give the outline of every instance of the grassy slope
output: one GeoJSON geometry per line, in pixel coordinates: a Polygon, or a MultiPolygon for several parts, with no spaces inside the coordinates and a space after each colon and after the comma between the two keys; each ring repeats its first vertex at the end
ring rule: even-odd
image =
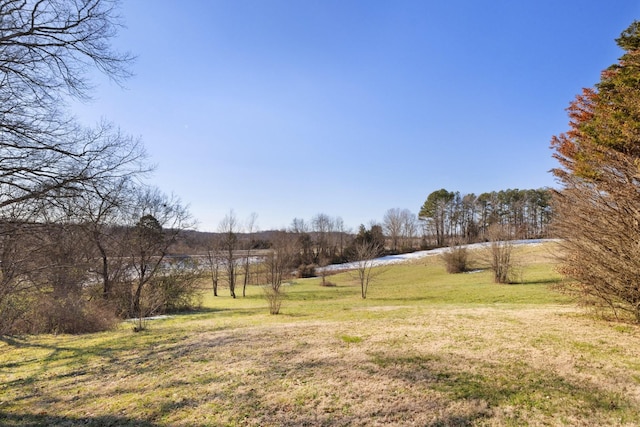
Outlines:
{"type": "Polygon", "coordinates": [[[208,297],[205,311],[152,322],[146,332],[135,333],[125,324],[118,331],[82,336],[44,336],[6,339],[0,345],[0,425],[37,425],[343,425],[640,425],[640,330],[633,326],[607,323],[587,317],[562,296],[548,289],[556,280],[547,246],[517,249],[521,284],[494,285],[488,272],[448,276],[436,257],[413,264],[388,267],[371,286],[367,300],[361,300],[356,282],[347,274],[330,277],[339,286],[322,288],[316,280],[299,281],[288,288],[288,297],[280,316],[270,316],[259,290],[252,288],[247,298],[208,297]]]}

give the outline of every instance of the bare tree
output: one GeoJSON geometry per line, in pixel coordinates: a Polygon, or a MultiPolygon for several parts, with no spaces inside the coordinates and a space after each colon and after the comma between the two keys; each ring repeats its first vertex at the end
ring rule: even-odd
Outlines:
{"type": "Polygon", "coordinates": [[[246,295],[246,289],[249,282],[250,277],[251,273],[251,252],[253,241],[253,235],[256,230],[257,222],[257,214],[253,212],[247,220],[245,228],[248,240],[243,265],[243,285],[242,294],[244,298],[246,295]]]}
{"type": "Polygon", "coordinates": [[[384,216],[382,225],[386,236],[391,240],[391,251],[396,252],[403,250],[411,250],[413,247],[413,240],[417,233],[417,216],[407,209],[393,208],[387,211],[384,216]]]}
{"type": "Polygon", "coordinates": [[[88,301],[83,288],[89,281],[88,265],[91,242],[84,238],[83,230],[72,219],[56,217],[49,222],[40,224],[39,231],[32,236],[31,256],[39,265],[37,269],[32,270],[30,276],[32,281],[38,284],[38,291],[31,297],[36,297],[33,303],[36,308],[29,315],[29,322],[33,324],[33,332],[51,331],[58,332],[78,332],[87,331],[79,325],[88,322],[94,313],[87,313],[88,301]]]}
{"type": "Polygon", "coordinates": [[[272,246],[270,251],[264,259],[263,263],[266,284],[263,288],[265,296],[269,304],[270,314],[279,314],[282,302],[285,296],[283,285],[283,281],[292,269],[292,264],[298,251],[297,240],[295,237],[284,231],[279,231],[272,238],[272,246]]]}
{"type": "Polygon", "coordinates": [[[402,215],[402,210],[399,208],[393,208],[388,210],[384,215],[383,220],[383,227],[386,235],[391,241],[391,249],[393,252],[397,252],[399,248],[399,244],[402,233],[403,222],[402,215]]]}
{"type": "MultiPolygon", "coordinates": [[[[91,298],[93,291],[93,278],[90,270],[94,254],[92,241],[88,238],[83,224],[77,221],[77,207],[74,199],[60,198],[55,206],[49,203],[28,203],[32,213],[21,211],[14,222],[5,221],[2,228],[14,236],[2,239],[3,264],[3,291],[11,291],[10,298],[13,308],[7,312],[0,307],[0,317],[19,313],[14,309],[23,307],[20,320],[16,332],[60,332],[79,333],[106,329],[114,324],[115,316],[102,309],[107,308],[101,298],[91,298]]],[[[24,205],[14,203],[13,208],[24,205]]],[[[2,213],[9,214],[6,207],[2,213]]]]}
{"type": "MultiPolygon", "coordinates": [[[[336,224],[333,218],[326,214],[321,213],[313,217],[312,222],[312,228],[316,242],[315,262],[318,266],[323,267],[331,263],[334,259],[336,254],[338,244],[335,228],[336,224]]],[[[319,270],[322,280],[322,285],[325,286],[326,282],[327,270],[322,268],[319,270]]]]}
{"type": "MultiPolygon", "coordinates": [[[[123,134],[111,124],[103,122],[89,128],[81,127],[65,110],[70,99],[88,100],[91,88],[89,73],[96,68],[118,84],[130,75],[128,68],[133,58],[130,54],[113,52],[110,43],[120,25],[116,12],[117,0],[48,0],[44,1],[0,0],[0,162],[0,229],[20,234],[20,241],[3,236],[0,244],[4,259],[14,258],[13,269],[3,262],[0,295],[9,290],[17,295],[25,296],[24,290],[31,286],[55,290],[60,294],[78,290],[79,296],[72,303],[84,301],[90,271],[100,277],[103,299],[111,301],[116,283],[120,288],[133,273],[135,280],[126,291],[132,295],[131,306],[141,313],[141,297],[150,290],[152,280],[177,233],[189,224],[188,213],[175,198],[162,196],[156,191],[141,190],[138,181],[150,168],[144,164],[145,154],[139,141],[123,134]],[[41,254],[42,268],[27,267],[23,254],[41,254]],[[162,232],[153,236],[152,218],[158,223],[162,232]],[[125,259],[131,261],[125,266],[120,261],[125,259]]],[[[15,306],[28,304],[30,300],[26,297],[15,306]]]]}
{"type": "Polygon", "coordinates": [[[366,299],[369,286],[373,280],[383,272],[382,268],[376,266],[374,259],[378,256],[381,250],[380,246],[376,242],[370,241],[362,240],[356,242],[353,247],[352,257],[352,261],[355,265],[355,272],[361,288],[361,298],[366,299]]]}
{"type": "Polygon", "coordinates": [[[114,8],[116,2],[109,0],[59,0],[39,1],[1,0],[0,6],[0,145],[0,207],[27,200],[53,197],[52,193],[63,189],[76,190],[78,183],[86,182],[110,173],[100,166],[113,155],[120,155],[109,138],[105,138],[105,130],[103,124],[92,130],[82,130],[61,109],[67,97],[86,99],[91,88],[87,76],[90,68],[97,68],[116,81],[121,81],[129,75],[128,66],[132,59],[131,55],[113,52],[109,44],[119,26],[114,8]]]}
{"type": "MultiPolygon", "coordinates": [[[[131,217],[136,223],[130,230],[129,245],[130,268],[135,272],[135,279],[133,284],[131,306],[131,314],[141,318],[152,313],[159,306],[155,302],[143,308],[143,292],[160,271],[170,246],[175,242],[179,234],[184,230],[193,226],[189,212],[176,197],[166,195],[154,188],[146,188],[139,192],[131,217]]],[[[148,289],[149,301],[155,301],[152,289],[148,289]]]]}
{"type": "Polygon", "coordinates": [[[215,236],[208,240],[206,251],[206,260],[212,283],[213,294],[216,298],[218,295],[218,288],[221,266],[223,265],[224,255],[221,249],[221,242],[219,236],[215,236]]]}
{"type": "Polygon", "coordinates": [[[344,260],[345,254],[345,250],[350,242],[348,238],[349,231],[345,226],[344,222],[342,218],[338,216],[335,220],[335,232],[338,233],[338,242],[339,256],[340,260],[344,260]]]}
{"type": "MultiPolygon", "coordinates": [[[[58,189],[50,193],[51,197],[27,199],[0,207],[0,223],[4,224],[4,230],[12,229],[13,238],[4,238],[0,243],[5,256],[2,262],[7,268],[3,274],[2,293],[7,292],[16,294],[11,297],[14,307],[29,306],[34,308],[21,313],[27,316],[22,323],[33,332],[51,331],[66,332],[83,332],[99,330],[109,327],[110,321],[101,324],[100,319],[113,318],[114,311],[107,313],[107,305],[95,298],[94,285],[96,272],[102,283],[104,300],[110,298],[112,284],[117,279],[114,273],[114,259],[122,268],[115,270],[121,272],[125,271],[123,253],[114,249],[123,247],[115,233],[124,208],[118,184],[110,179],[106,178],[79,183],[77,190],[58,189]],[[30,259],[31,263],[23,263],[20,259],[30,259]],[[27,288],[31,289],[29,293],[21,292],[27,288]]],[[[113,168],[119,168],[118,159],[114,159],[113,168]]],[[[0,317],[7,313],[1,310],[0,317]]]]}
{"type": "Polygon", "coordinates": [[[37,247],[34,238],[42,226],[34,222],[34,217],[38,216],[37,206],[15,205],[8,208],[3,209],[3,220],[0,224],[0,335],[12,333],[20,322],[29,311],[31,303],[40,290],[40,284],[33,280],[32,272],[36,272],[39,268],[37,260],[32,256],[33,248],[37,247]]]}
{"type": "Polygon", "coordinates": [[[220,240],[221,248],[225,254],[225,259],[224,266],[226,273],[230,294],[234,298],[236,298],[235,290],[238,272],[237,259],[235,252],[238,245],[238,239],[239,225],[235,214],[232,209],[229,214],[226,215],[220,223],[218,229],[221,234],[220,240]]]}
{"type": "Polygon", "coordinates": [[[132,59],[132,55],[113,52],[109,43],[120,25],[116,10],[117,1],[107,0],[55,0],[41,1],[3,0],[0,4],[3,31],[0,40],[0,63],[6,76],[7,91],[12,88],[29,89],[22,96],[34,97],[44,103],[56,94],[64,93],[78,97],[86,97],[90,87],[86,76],[91,65],[118,82],[129,76],[128,66],[132,59]]]}
{"type": "Polygon", "coordinates": [[[300,252],[297,257],[297,268],[299,277],[312,277],[315,273],[315,258],[313,240],[311,237],[309,225],[302,219],[298,218],[294,218],[290,227],[290,232],[295,234],[300,250],[300,252]]]}
{"type": "Polygon", "coordinates": [[[488,250],[489,252],[490,265],[493,272],[495,282],[502,284],[511,283],[513,280],[514,266],[512,258],[513,244],[511,240],[511,236],[508,230],[508,226],[502,226],[498,224],[493,224],[488,231],[488,236],[490,241],[488,250]]]}
{"type": "Polygon", "coordinates": [[[408,209],[403,209],[400,213],[401,225],[402,231],[403,249],[409,250],[413,250],[414,246],[414,240],[417,234],[418,226],[418,220],[417,216],[408,209]]]}
{"type": "Polygon", "coordinates": [[[117,133],[110,133],[109,139],[113,145],[111,150],[113,155],[100,167],[111,172],[99,178],[87,181],[78,186],[78,191],[71,192],[67,198],[73,205],[77,222],[81,224],[86,236],[94,244],[94,258],[99,259],[99,264],[91,266],[91,271],[97,275],[103,284],[103,298],[109,299],[113,282],[119,281],[125,273],[125,263],[121,261],[125,258],[122,233],[117,230],[118,226],[126,225],[129,220],[128,216],[137,201],[136,195],[141,187],[138,180],[151,170],[145,163],[146,155],[138,142],[117,133]]]}
{"type": "Polygon", "coordinates": [[[290,228],[291,232],[299,234],[304,233],[308,233],[309,231],[309,227],[307,223],[301,218],[293,218],[292,223],[290,228]]]}
{"type": "Polygon", "coordinates": [[[315,263],[321,266],[327,265],[330,261],[332,257],[330,246],[330,235],[333,230],[334,225],[333,220],[329,215],[322,213],[313,216],[311,223],[316,245],[315,254],[315,263]]]}
{"type": "Polygon", "coordinates": [[[22,224],[18,229],[22,243],[17,246],[8,239],[3,250],[10,252],[18,248],[57,258],[58,266],[47,266],[28,279],[13,268],[4,272],[3,282],[16,284],[36,280],[52,280],[60,285],[77,281],[69,275],[84,270],[87,253],[71,256],[69,250],[78,250],[85,241],[79,234],[77,205],[72,212],[70,199],[79,197],[96,183],[127,175],[139,168],[138,160],[144,155],[138,143],[123,135],[109,124],[101,123],[91,129],[82,128],[64,111],[68,98],[88,99],[91,86],[88,77],[90,71],[96,68],[118,83],[128,77],[131,55],[113,52],[109,44],[119,26],[115,10],[116,2],[109,0],[57,0],[41,1],[1,0],[0,6],[0,160],[0,222],[22,224]],[[60,232],[62,226],[67,231],[55,239],[60,243],[45,251],[47,243],[43,237],[60,232]],[[75,233],[75,246],[65,248],[62,240],[75,233]],[[63,210],[65,215],[58,217],[60,223],[54,226],[50,219],[63,210]],[[35,235],[34,224],[43,225],[35,235]],[[19,219],[12,216],[17,212],[21,212],[19,219]],[[40,216],[34,217],[36,210],[40,216]]]}

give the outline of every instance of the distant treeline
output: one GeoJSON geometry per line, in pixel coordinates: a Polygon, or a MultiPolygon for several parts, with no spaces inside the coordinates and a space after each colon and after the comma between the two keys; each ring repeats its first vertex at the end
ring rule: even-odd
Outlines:
{"type": "Polygon", "coordinates": [[[510,189],[485,193],[479,195],[448,191],[443,189],[432,192],[421,207],[419,217],[423,223],[425,244],[429,246],[442,246],[458,242],[468,243],[488,240],[491,229],[500,228],[501,233],[507,238],[516,239],[527,239],[548,237],[552,211],[551,206],[551,190],[546,188],[528,190],[510,189]]]}
{"type": "MultiPolygon", "coordinates": [[[[435,191],[430,194],[417,215],[408,209],[393,208],[386,212],[381,222],[373,222],[367,227],[361,225],[356,229],[346,227],[341,218],[320,213],[308,220],[294,217],[288,229],[245,232],[239,227],[235,232],[237,236],[236,250],[269,249],[274,235],[284,232],[295,235],[299,240],[303,262],[321,264],[321,259],[339,262],[347,259],[348,249],[352,242],[367,235],[375,236],[376,241],[384,240],[384,247],[388,253],[406,252],[422,248],[440,247],[453,243],[470,243],[489,240],[489,229],[499,227],[505,238],[528,239],[549,237],[549,226],[551,218],[551,190],[547,188],[522,190],[512,189],[475,194],[464,194],[443,189],[435,191]]],[[[208,244],[224,233],[185,231],[178,243],[172,247],[174,252],[186,254],[205,253],[208,244]]]]}

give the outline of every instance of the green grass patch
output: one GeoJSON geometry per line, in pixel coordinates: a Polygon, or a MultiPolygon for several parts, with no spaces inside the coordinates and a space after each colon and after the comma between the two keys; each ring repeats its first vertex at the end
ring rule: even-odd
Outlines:
{"type": "Polygon", "coordinates": [[[348,343],[359,343],[363,341],[363,338],[358,336],[342,335],[341,334],[340,338],[343,342],[348,343]]]}

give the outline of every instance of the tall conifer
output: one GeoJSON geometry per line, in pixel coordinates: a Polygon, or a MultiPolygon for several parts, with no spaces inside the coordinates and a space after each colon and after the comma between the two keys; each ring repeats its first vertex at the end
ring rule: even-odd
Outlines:
{"type": "Polygon", "coordinates": [[[640,323],[640,22],[635,22],[615,42],[625,51],[617,63],[605,70],[595,88],[584,89],[571,104],[568,109],[570,119],[568,132],[552,138],[551,147],[560,166],[552,171],[563,187],[555,195],[556,231],[563,239],[565,248],[561,271],[574,280],[566,282],[565,288],[579,294],[584,301],[599,307],[609,307],[617,315],[628,312],[640,323]]]}

